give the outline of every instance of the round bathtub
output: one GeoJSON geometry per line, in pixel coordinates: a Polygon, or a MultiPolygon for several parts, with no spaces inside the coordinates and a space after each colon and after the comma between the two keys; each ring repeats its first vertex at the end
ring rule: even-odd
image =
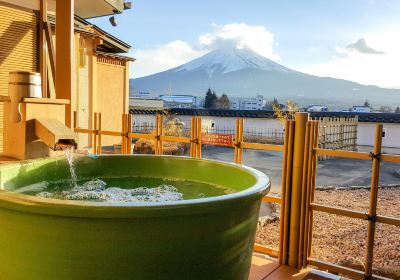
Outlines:
{"type": "Polygon", "coordinates": [[[44,159],[0,166],[1,190],[0,197],[0,279],[196,279],[247,279],[249,272],[259,209],[262,197],[269,191],[270,183],[265,175],[251,168],[216,161],[164,156],[113,156],[79,157],[75,163],[78,177],[113,176],[145,176],[198,181],[221,185],[234,189],[234,193],[214,197],[159,203],[118,203],[74,201],[44,198],[16,193],[22,187],[44,181],[53,181],[70,177],[67,161],[63,158],[44,159]]]}

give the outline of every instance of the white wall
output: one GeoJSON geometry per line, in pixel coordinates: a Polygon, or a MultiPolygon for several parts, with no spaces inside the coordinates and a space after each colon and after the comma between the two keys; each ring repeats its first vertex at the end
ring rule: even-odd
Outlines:
{"type": "MultiPolygon", "coordinates": [[[[374,139],[375,129],[376,123],[363,123],[359,122],[358,128],[357,139],[357,144],[361,146],[374,146],[374,139]]],[[[382,146],[385,148],[400,148],[400,124],[384,124],[384,130],[386,130],[386,136],[382,140],[382,146]]]]}

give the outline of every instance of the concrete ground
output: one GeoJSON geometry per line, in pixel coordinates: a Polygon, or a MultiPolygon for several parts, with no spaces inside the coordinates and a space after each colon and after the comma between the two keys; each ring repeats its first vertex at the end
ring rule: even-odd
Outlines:
{"type": "MultiPolygon", "coordinates": [[[[317,186],[335,186],[339,187],[358,186],[369,186],[371,178],[371,161],[349,159],[333,158],[318,162],[317,186]]],[[[282,156],[280,152],[274,152],[254,150],[245,150],[243,154],[243,162],[244,164],[262,171],[270,177],[272,184],[272,188],[271,192],[279,193],[281,188],[282,156]]],[[[395,184],[400,185],[400,164],[381,162],[380,183],[382,185],[395,184]]],[[[215,159],[223,161],[232,162],[234,157],[234,153],[233,149],[229,148],[213,146],[203,146],[202,153],[203,158],[215,159]]]]}

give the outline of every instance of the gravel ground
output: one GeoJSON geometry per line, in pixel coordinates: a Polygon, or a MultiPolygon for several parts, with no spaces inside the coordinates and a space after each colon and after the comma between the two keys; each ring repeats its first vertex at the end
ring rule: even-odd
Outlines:
{"type": "MultiPolygon", "coordinates": [[[[367,225],[366,221],[360,220],[317,212],[314,216],[314,224],[313,237],[312,256],[318,259],[328,261],[353,268],[362,269],[366,251],[367,225]]],[[[400,279],[400,228],[395,226],[385,225],[377,223],[374,252],[374,264],[373,262],[374,273],[384,276],[396,279],[400,279]]],[[[368,209],[370,192],[366,189],[334,189],[330,190],[317,190],[315,198],[317,203],[330,206],[334,206],[366,212],[368,209]]],[[[379,215],[394,217],[400,217],[400,188],[380,188],[378,192],[378,207],[377,211],[379,215]]],[[[278,248],[279,220],[265,225],[258,229],[256,238],[256,242],[267,245],[274,248],[278,248]]]]}

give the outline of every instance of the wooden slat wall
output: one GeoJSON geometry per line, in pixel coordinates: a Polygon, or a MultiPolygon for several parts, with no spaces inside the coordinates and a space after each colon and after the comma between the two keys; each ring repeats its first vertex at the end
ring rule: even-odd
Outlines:
{"type": "MultiPolygon", "coordinates": [[[[0,2],[0,95],[8,95],[8,77],[10,71],[25,71],[34,72],[38,71],[38,52],[37,15],[34,11],[14,6],[0,2]]],[[[4,118],[3,103],[0,103],[0,153],[3,153],[3,120],[4,118]]]]}
{"type": "MultiPolygon", "coordinates": [[[[98,112],[101,112],[102,116],[102,130],[121,131],[122,125],[120,121],[121,117],[124,112],[124,102],[126,77],[125,72],[125,66],[120,65],[122,63],[115,59],[106,58],[102,56],[97,56],[97,100],[98,112]]],[[[105,146],[121,143],[121,137],[104,136],[101,143],[105,146]]]]}

